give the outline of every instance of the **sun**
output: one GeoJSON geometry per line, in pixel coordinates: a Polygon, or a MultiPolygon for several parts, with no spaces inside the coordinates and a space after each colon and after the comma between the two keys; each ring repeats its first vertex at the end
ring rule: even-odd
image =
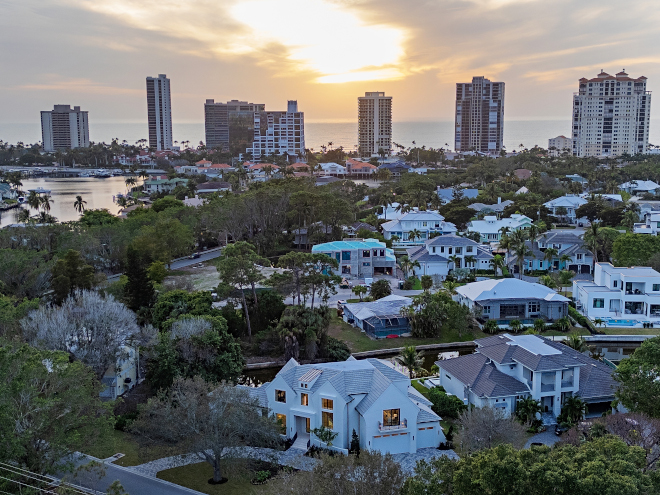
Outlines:
{"type": "Polygon", "coordinates": [[[401,72],[396,68],[404,55],[403,44],[405,40],[405,32],[397,27],[382,25],[369,25],[352,12],[341,6],[324,0],[249,0],[238,3],[229,10],[234,19],[249,28],[249,34],[243,37],[242,44],[256,51],[274,42],[284,46],[288,50],[287,58],[302,70],[310,70],[318,74],[317,83],[341,83],[355,81],[394,79],[402,77],[401,72]]]}

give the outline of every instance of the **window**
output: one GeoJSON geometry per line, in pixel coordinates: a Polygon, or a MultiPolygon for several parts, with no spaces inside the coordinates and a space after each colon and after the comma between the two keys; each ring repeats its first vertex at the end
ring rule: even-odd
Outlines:
{"type": "Polygon", "coordinates": [[[275,393],[275,400],[278,402],[286,403],[286,391],[278,390],[276,390],[275,393]]]}
{"type": "Polygon", "coordinates": [[[333,413],[324,411],[322,413],[322,426],[327,427],[325,428],[333,429],[333,413]]]}
{"type": "Polygon", "coordinates": [[[286,415],[282,414],[276,414],[276,419],[280,426],[283,434],[286,434],[286,415]]]}
{"type": "Polygon", "coordinates": [[[308,394],[306,393],[302,393],[301,396],[301,405],[306,406],[308,406],[308,394]]]}
{"type": "Polygon", "coordinates": [[[466,246],[466,253],[472,253],[473,251],[473,246],[466,246]]]}
{"type": "Polygon", "coordinates": [[[491,310],[491,307],[489,306],[483,306],[483,314],[490,314],[491,310]]]}
{"type": "Polygon", "coordinates": [[[383,426],[396,426],[400,425],[400,409],[390,409],[383,411],[383,426]]]}
{"type": "Polygon", "coordinates": [[[531,313],[536,313],[540,312],[540,302],[536,301],[537,302],[529,302],[528,305],[528,312],[531,313]]]}
{"type": "Polygon", "coordinates": [[[306,418],[306,433],[310,433],[310,418],[306,418]]]}
{"type": "Polygon", "coordinates": [[[604,299],[600,298],[595,298],[593,301],[593,308],[604,308],[604,299]]]}
{"type": "Polygon", "coordinates": [[[455,254],[462,254],[462,248],[460,247],[456,247],[455,250],[455,254]]]}
{"type": "Polygon", "coordinates": [[[333,400],[331,399],[322,398],[322,409],[333,410],[333,400]]]}
{"type": "Polygon", "coordinates": [[[363,258],[369,258],[371,253],[371,251],[369,250],[363,250],[362,255],[363,258]]]}
{"type": "Polygon", "coordinates": [[[350,261],[351,259],[351,255],[350,251],[342,251],[342,260],[346,261],[350,261]]]}
{"type": "Polygon", "coordinates": [[[440,252],[443,253],[445,252],[445,247],[443,246],[440,247],[440,252]]]}
{"type": "Polygon", "coordinates": [[[656,291],[660,291],[660,284],[653,284],[653,289],[651,290],[656,291]]]}
{"type": "Polygon", "coordinates": [[[436,247],[432,247],[432,252],[435,253],[436,253],[436,247]]]}
{"type": "Polygon", "coordinates": [[[616,288],[617,288],[618,284],[618,281],[614,280],[613,283],[613,287],[616,288]]]}
{"type": "Polygon", "coordinates": [[[381,257],[385,256],[385,250],[380,250],[380,255],[381,257]]]}

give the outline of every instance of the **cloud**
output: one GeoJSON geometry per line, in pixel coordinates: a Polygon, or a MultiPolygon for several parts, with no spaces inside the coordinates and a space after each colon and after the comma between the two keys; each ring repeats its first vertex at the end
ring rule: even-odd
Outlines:
{"type": "Polygon", "coordinates": [[[136,89],[109,86],[86,78],[64,78],[57,74],[46,74],[42,78],[43,82],[36,83],[34,82],[3,88],[7,89],[37,91],[58,91],[78,93],[85,93],[101,95],[129,95],[144,94],[144,92],[136,89]]]}

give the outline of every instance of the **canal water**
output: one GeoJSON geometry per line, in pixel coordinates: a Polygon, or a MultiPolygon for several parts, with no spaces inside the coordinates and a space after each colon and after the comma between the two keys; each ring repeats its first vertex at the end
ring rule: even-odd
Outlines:
{"type": "MultiPolygon", "coordinates": [[[[80,195],[86,203],[86,209],[106,209],[113,214],[117,214],[120,208],[112,198],[119,193],[125,194],[127,190],[124,177],[119,176],[106,178],[86,178],[82,177],[70,178],[37,178],[23,179],[21,189],[27,195],[31,189],[49,189],[52,201],[50,214],[61,222],[77,220],[80,216],[74,207],[76,196],[80,195]]],[[[0,228],[10,224],[16,223],[17,214],[21,211],[19,207],[0,213],[0,228]]],[[[32,214],[37,215],[36,211],[32,210],[32,214]]],[[[27,208],[26,204],[20,208],[27,208]]]]}
{"type": "MultiPolygon", "coordinates": [[[[244,374],[239,380],[240,383],[252,386],[258,386],[264,383],[272,381],[283,365],[277,365],[269,368],[253,369],[246,370],[244,374]]],[[[438,359],[447,359],[473,353],[471,349],[462,348],[460,350],[438,353],[438,351],[422,351],[423,363],[421,367],[430,372],[433,365],[438,359]]],[[[380,357],[378,359],[393,360],[395,354],[380,357]]]]}

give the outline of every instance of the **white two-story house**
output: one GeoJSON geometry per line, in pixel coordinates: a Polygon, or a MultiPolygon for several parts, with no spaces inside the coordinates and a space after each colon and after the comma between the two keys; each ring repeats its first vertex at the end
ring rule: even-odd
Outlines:
{"type": "Polygon", "coordinates": [[[587,203],[588,201],[580,196],[572,195],[566,195],[544,203],[544,206],[548,208],[553,216],[557,217],[560,221],[572,224],[577,222],[576,210],[581,206],[587,203]]]}
{"type": "Polygon", "coordinates": [[[387,361],[376,359],[357,360],[351,356],[347,361],[315,364],[301,365],[292,359],[280,370],[272,382],[266,383],[257,388],[245,387],[281,424],[285,437],[295,439],[294,447],[306,450],[310,445],[325,446],[313,433],[314,428],[326,427],[337,434],[331,447],[344,453],[348,452],[353,431],[358,435],[361,448],[388,453],[413,453],[422,448],[434,448],[446,440],[440,424],[441,418],[430,409],[431,403],[412,386],[409,378],[387,361]]]}
{"type": "Polygon", "coordinates": [[[420,267],[413,270],[415,275],[438,275],[445,278],[454,268],[463,268],[485,270],[491,269],[490,261],[494,257],[487,248],[470,239],[451,234],[437,237],[426,241],[424,245],[407,249],[409,260],[420,263],[420,267]]]}
{"type": "Polygon", "coordinates": [[[442,235],[452,234],[457,232],[456,226],[452,223],[444,221],[444,217],[439,213],[435,211],[411,211],[403,215],[399,218],[385,223],[381,226],[385,239],[390,241],[395,235],[397,240],[393,242],[393,246],[406,246],[423,245],[426,240],[430,238],[431,234],[442,235]],[[418,237],[411,236],[411,232],[419,233],[418,237]]]}
{"type": "Polygon", "coordinates": [[[660,212],[646,212],[644,216],[645,222],[641,223],[635,223],[634,225],[633,232],[636,234],[648,234],[657,236],[660,229],[660,212]]]}
{"type": "Polygon", "coordinates": [[[660,273],[649,267],[615,267],[609,263],[600,262],[595,265],[594,282],[577,280],[573,281],[573,297],[579,310],[592,320],[601,318],[606,326],[619,326],[632,327],[646,323],[660,324],[660,273]]]}
{"type": "MultiPolygon", "coordinates": [[[[556,231],[546,233],[535,241],[526,241],[529,252],[524,258],[523,267],[525,271],[542,270],[550,271],[569,270],[576,273],[590,274],[593,262],[593,255],[582,239],[574,234],[556,231]],[[551,258],[546,255],[548,249],[553,249],[555,253],[551,258]]],[[[518,273],[517,257],[511,255],[506,261],[513,273],[518,273]]]]}
{"type": "Polygon", "coordinates": [[[478,407],[491,407],[503,409],[507,415],[514,413],[518,401],[529,396],[540,402],[543,411],[550,414],[544,416],[544,422],[551,425],[568,396],[580,396],[588,405],[588,417],[597,417],[606,411],[610,411],[616,384],[610,367],[562,344],[536,335],[517,335],[504,334],[476,340],[477,348],[474,354],[435,362],[440,369],[439,381],[448,393],[457,396],[466,404],[478,407]]]}
{"type": "Polygon", "coordinates": [[[532,219],[522,214],[513,214],[508,218],[497,219],[497,216],[486,216],[481,220],[474,220],[468,223],[467,228],[468,232],[478,232],[481,237],[481,242],[485,243],[490,242],[498,242],[501,238],[504,229],[508,229],[510,233],[522,229],[531,227],[532,223],[532,219]]]}

